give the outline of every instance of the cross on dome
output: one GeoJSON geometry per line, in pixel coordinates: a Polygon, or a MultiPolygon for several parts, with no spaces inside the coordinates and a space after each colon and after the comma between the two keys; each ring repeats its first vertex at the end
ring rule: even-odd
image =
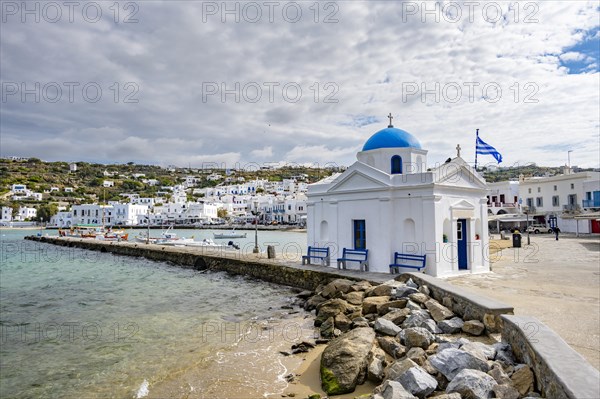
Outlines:
{"type": "Polygon", "coordinates": [[[389,123],[388,128],[389,128],[393,127],[392,122],[393,117],[391,113],[391,111],[387,117],[389,118],[389,123]]]}

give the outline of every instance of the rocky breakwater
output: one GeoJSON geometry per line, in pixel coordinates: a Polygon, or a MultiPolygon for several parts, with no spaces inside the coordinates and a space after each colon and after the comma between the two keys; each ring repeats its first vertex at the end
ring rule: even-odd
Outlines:
{"type": "Polygon", "coordinates": [[[513,398],[542,397],[534,388],[534,374],[528,365],[517,363],[508,344],[495,341],[487,335],[485,325],[477,320],[463,320],[442,304],[430,297],[430,289],[424,284],[419,286],[409,279],[405,283],[393,280],[374,286],[365,281],[360,282],[339,279],[318,287],[311,297],[304,293],[304,308],[315,313],[315,325],[320,331],[321,337],[329,340],[321,358],[320,373],[322,388],[329,396],[350,393],[367,380],[379,384],[373,393],[363,397],[374,399],[437,398],[441,399],[480,398],[513,398]]]}

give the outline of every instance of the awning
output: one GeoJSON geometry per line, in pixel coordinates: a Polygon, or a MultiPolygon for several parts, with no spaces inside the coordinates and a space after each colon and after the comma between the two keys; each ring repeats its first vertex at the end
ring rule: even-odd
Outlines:
{"type": "Polygon", "coordinates": [[[505,222],[527,222],[528,220],[533,222],[533,217],[530,216],[528,219],[526,215],[514,214],[503,214],[501,215],[492,215],[488,216],[488,221],[490,222],[494,221],[505,222]]]}

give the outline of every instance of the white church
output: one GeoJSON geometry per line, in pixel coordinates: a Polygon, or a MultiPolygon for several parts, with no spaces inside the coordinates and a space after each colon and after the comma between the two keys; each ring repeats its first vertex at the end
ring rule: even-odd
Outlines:
{"type": "MultiPolygon", "coordinates": [[[[331,251],[331,267],[337,267],[336,258],[342,257],[343,248],[368,250],[368,271],[390,273],[390,264],[396,263],[394,253],[426,255],[425,267],[422,271],[433,276],[448,276],[466,273],[480,273],[489,271],[486,181],[460,157],[460,145],[456,157],[434,167],[427,168],[427,153],[414,136],[403,130],[393,127],[390,114],[390,125],[370,136],[357,156],[357,161],[342,173],[336,174],[309,186],[307,208],[308,246],[329,247],[331,251]]],[[[358,262],[348,262],[347,269],[359,269],[358,262]]],[[[398,272],[417,271],[410,268],[400,268],[398,272]]]]}

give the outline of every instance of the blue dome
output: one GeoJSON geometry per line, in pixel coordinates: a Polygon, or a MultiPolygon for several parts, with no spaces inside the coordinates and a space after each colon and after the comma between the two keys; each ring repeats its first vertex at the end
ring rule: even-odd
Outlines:
{"type": "Polygon", "coordinates": [[[388,127],[377,132],[369,138],[364,145],[362,150],[365,151],[383,148],[389,148],[410,147],[420,149],[422,148],[418,140],[411,134],[403,130],[388,126],[388,127]]]}

